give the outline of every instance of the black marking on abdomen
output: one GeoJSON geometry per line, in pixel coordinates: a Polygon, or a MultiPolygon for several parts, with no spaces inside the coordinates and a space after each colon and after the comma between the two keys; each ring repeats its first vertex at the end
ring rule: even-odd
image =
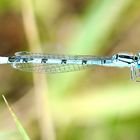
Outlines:
{"type": "Polygon", "coordinates": [[[106,60],[105,59],[101,59],[101,64],[105,64],[106,62],[106,60]]]}
{"type": "Polygon", "coordinates": [[[47,58],[43,58],[41,61],[41,63],[45,63],[49,60],[47,58]]]}
{"type": "Polygon", "coordinates": [[[15,62],[16,58],[15,56],[12,56],[8,58],[8,61],[11,62],[15,62]]]}
{"type": "Polygon", "coordinates": [[[28,62],[28,58],[22,58],[22,61],[26,63],[28,62]]]}
{"type": "Polygon", "coordinates": [[[66,64],[67,62],[67,60],[66,59],[62,59],[61,62],[61,64],[66,64]]]}
{"type": "Polygon", "coordinates": [[[82,65],[83,65],[87,64],[87,60],[82,60],[82,65]]]}

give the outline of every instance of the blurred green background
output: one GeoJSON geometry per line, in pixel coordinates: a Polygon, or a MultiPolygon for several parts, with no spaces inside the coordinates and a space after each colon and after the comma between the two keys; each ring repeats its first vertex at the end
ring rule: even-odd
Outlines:
{"type": "MultiPolygon", "coordinates": [[[[18,71],[6,65],[0,65],[0,95],[4,94],[10,105],[13,109],[27,133],[32,140],[140,140],[140,84],[130,80],[130,70],[126,68],[94,67],[88,70],[61,74],[51,74],[53,75],[43,74],[29,73],[18,71]]],[[[119,52],[137,53],[140,49],[140,44],[139,40],[140,32],[140,1],[134,0],[50,0],[0,0],[0,56],[10,56],[19,51],[28,51],[40,53],[65,54],[80,54],[100,56],[109,56],[119,52]]],[[[20,134],[1,96],[0,101],[0,140],[20,140],[24,139],[20,134]]]]}

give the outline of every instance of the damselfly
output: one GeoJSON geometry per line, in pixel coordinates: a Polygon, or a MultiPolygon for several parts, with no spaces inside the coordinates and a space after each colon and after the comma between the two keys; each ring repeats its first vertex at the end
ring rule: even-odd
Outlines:
{"type": "Polygon", "coordinates": [[[29,72],[49,73],[58,73],[67,72],[76,71],[97,65],[101,66],[120,67],[130,67],[131,73],[131,79],[133,80],[140,76],[139,74],[140,72],[140,53],[136,54],[138,55],[125,54],[121,53],[108,57],[97,57],[85,55],[56,55],[44,54],[25,52],[17,52],[16,51],[15,56],[5,57],[0,57],[0,64],[11,64],[13,68],[24,71],[29,72]]]}

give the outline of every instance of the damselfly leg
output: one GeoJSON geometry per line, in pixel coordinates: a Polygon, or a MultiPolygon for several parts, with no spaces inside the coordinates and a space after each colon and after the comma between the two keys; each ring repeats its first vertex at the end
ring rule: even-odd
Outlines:
{"type": "Polygon", "coordinates": [[[140,82],[140,69],[136,68],[136,66],[132,65],[131,68],[131,79],[137,81],[135,82],[140,82]]]}

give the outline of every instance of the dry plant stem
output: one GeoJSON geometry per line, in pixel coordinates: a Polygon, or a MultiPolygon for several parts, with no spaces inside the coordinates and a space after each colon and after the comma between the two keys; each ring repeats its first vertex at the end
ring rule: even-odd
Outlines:
{"type": "MultiPolygon", "coordinates": [[[[36,95],[35,99],[38,111],[39,122],[41,127],[42,135],[42,139],[44,140],[48,139],[49,140],[55,140],[55,134],[54,129],[53,122],[50,109],[50,105],[48,97],[48,94],[47,83],[45,75],[41,75],[33,74],[34,80],[35,95],[36,95]]],[[[21,6],[22,12],[23,20],[25,32],[29,45],[31,51],[36,52],[41,52],[41,45],[39,36],[36,22],[33,8],[31,0],[22,0],[22,4],[21,2],[22,8],[21,6]]]]}

